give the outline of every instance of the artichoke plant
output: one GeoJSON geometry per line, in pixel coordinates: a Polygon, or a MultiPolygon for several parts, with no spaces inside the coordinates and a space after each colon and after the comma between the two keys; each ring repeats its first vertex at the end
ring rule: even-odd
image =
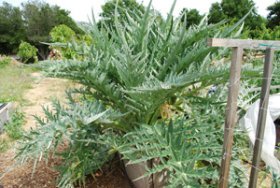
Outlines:
{"type": "MultiPolygon", "coordinates": [[[[212,104],[211,110],[205,110],[206,106],[197,103],[200,94],[206,97],[207,90],[211,85],[226,84],[229,75],[228,64],[216,65],[212,61],[221,56],[221,51],[206,46],[206,39],[210,37],[228,37],[235,31],[242,21],[233,26],[220,30],[220,24],[212,25],[207,25],[207,16],[203,19],[199,25],[186,28],[181,18],[173,19],[172,12],[175,2],[168,17],[164,19],[154,9],[151,9],[151,2],[144,12],[131,12],[127,10],[125,16],[119,17],[116,9],[113,28],[102,19],[98,25],[93,21],[92,26],[87,32],[92,38],[92,44],[77,45],[73,42],[69,45],[83,58],[66,60],[62,62],[51,62],[46,68],[47,74],[51,76],[70,79],[81,84],[82,88],[73,90],[69,95],[69,103],[65,108],[58,102],[54,102],[54,110],[45,109],[47,120],[37,118],[39,126],[26,135],[19,150],[17,158],[22,162],[32,159],[37,163],[43,158],[47,159],[51,153],[64,157],[58,186],[63,187],[73,187],[75,183],[83,184],[87,175],[102,167],[117,152],[134,163],[160,157],[161,164],[151,169],[146,175],[165,169],[169,170],[170,186],[180,187],[193,186],[215,186],[217,182],[218,160],[221,154],[221,136],[223,120],[224,101],[214,109],[213,105],[220,99],[214,97],[201,100],[203,104],[212,104]],[[67,149],[59,152],[58,146],[66,142],[67,149]],[[78,100],[71,97],[73,93],[78,93],[78,100]]],[[[233,182],[241,183],[240,173],[235,173],[233,182]]],[[[257,73],[250,70],[243,70],[248,75],[257,73]]]]}

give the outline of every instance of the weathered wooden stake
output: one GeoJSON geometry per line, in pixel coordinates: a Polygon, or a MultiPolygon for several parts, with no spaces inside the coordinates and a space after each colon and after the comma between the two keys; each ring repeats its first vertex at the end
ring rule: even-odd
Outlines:
{"type": "Polygon", "coordinates": [[[236,124],[237,104],[238,97],[240,82],[241,68],[243,52],[243,48],[235,47],[233,48],[232,57],[232,61],[230,71],[229,93],[228,95],[226,111],[226,117],[225,121],[224,136],[223,153],[221,167],[220,178],[219,187],[222,188],[228,188],[229,167],[230,169],[231,154],[233,142],[233,133],[235,122],[236,124]]]}
{"type": "MultiPolygon", "coordinates": [[[[220,177],[219,188],[228,188],[228,183],[232,146],[233,142],[233,138],[234,126],[236,122],[237,106],[237,101],[239,89],[240,80],[241,64],[242,59],[243,49],[267,49],[266,53],[264,75],[264,80],[262,89],[261,108],[260,108],[258,124],[265,125],[261,122],[265,122],[266,114],[266,110],[269,93],[271,78],[272,65],[273,51],[271,48],[266,48],[269,46],[280,46],[280,41],[257,40],[245,39],[230,39],[212,38],[207,40],[208,46],[217,47],[229,47],[233,48],[233,53],[231,66],[230,73],[230,81],[228,99],[227,103],[225,124],[223,152],[221,168],[220,177]]],[[[262,129],[264,130],[264,126],[258,126],[257,137],[254,150],[257,156],[254,155],[254,161],[253,165],[257,168],[256,169],[252,168],[250,184],[252,188],[256,186],[257,175],[258,171],[257,170],[260,157],[263,136],[262,129]]]]}
{"type": "Polygon", "coordinates": [[[273,63],[272,63],[274,52],[275,51],[271,48],[267,48],[265,56],[265,60],[263,76],[262,88],[261,92],[260,105],[258,114],[258,118],[256,136],[254,147],[253,159],[251,171],[250,178],[249,188],[255,188],[257,185],[259,167],[260,157],[261,156],[263,140],[266,122],[267,113],[267,109],[269,101],[270,88],[272,75],[272,69],[273,63]]]}

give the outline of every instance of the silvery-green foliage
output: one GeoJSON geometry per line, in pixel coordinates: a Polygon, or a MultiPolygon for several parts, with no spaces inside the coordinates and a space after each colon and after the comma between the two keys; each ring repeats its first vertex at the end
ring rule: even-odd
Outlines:
{"type": "MultiPolygon", "coordinates": [[[[178,117],[168,122],[157,122],[154,126],[146,125],[142,125],[134,131],[126,134],[122,137],[112,137],[104,140],[105,146],[107,142],[124,157],[123,158],[130,161],[125,165],[135,164],[155,159],[159,159],[160,163],[152,164],[155,166],[147,171],[148,172],[138,179],[158,173],[166,172],[168,179],[167,187],[217,187],[219,179],[219,169],[222,149],[221,144],[223,136],[223,113],[210,103],[202,106],[208,106],[208,110],[204,110],[203,108],[194,106],[189,118],[188,119],[178,117]]],[[[246,186],[246,181],[245,177],[246,171],[239,161],[236,147],[233,152],[233,157],[230,175],[230,187],[241,187],[246,186]]]]}
{"type": "MultiPolygon", "coordinates": [[[[162,164],[150,170],[150,174],[164,169],[168,169],[170,185],[191,186],[216,186],[217,180],[218,160],[221,154],[222,142],[220,135],[223,117],[223,106],[217,107],[218,111],[211,112],[210,108],[197,103],[192,99],[203,100],[202,104],[209,104],[213,105],[223,103],[213,96],[212,99],[199,97],[196,92],[205,90],[214,84],[222,85],[228,81],[228,63],[217,66],[210,64],[214,58],[221,56],[217,48],[211,48],[206,45],[206,39],[211,36],[220,37],[227,37],[239,24],[219,31],[219,25],[207,25],[206,18],[197,26],[186,29],[180,18],[174,20],[170,13],[167,19],[162,19],[155,11],[151,9],[150,4],[145,12],[127,12],[126,16],[121,18],[115,15],[115,25],[114,29],[103,22],[98,25],[94,23],[89,31],[93,42],[90,46],[73,44],[70,45],[77,53],[83,56],[82,60],[67,60],[63,62],[51,63],[45,67],[47,74],[56,77],[68,78],[81,84],[83,88],[74,91],[82,96],[81,102],[76,102],[69,96],[70,102],[67,107],[63,107],[58,103],[54,103],[54,111],[45,109],[46,120],[37,119],[40,126],[27,135],[19,149],[18,158],[23,162],[34,158],[34,166],[43,159],[48,159],[49,155],[61,155],[64,161],[60,168],[61,174],[58,187],[73,187],[75,182],[84,183],[85,176],[93,172],[110,159],[113,153],[119,152],[133,163],[154,158],[160,158],[162,164]],[[161,109],[164,104],[173,111],[166,120],[161,114],[161,109]],[[66,149],[61,153],[57,147],[65,143],[66,149]],[[186,112],[187,105],[191,110],[186,112]],[[184,121],[187,114],[189,119],[184,121]]],[[[245,69],[243,74],[259,76],[259,72],[245,69]]],[[[238,174],[236,179],[241,179],[238,174]]]]}
{"type": "MultiPolygon", "coordinates": [[[[214,57],[219,56],[217,48],[211,48],[207,46],[206,39],[211,36],[222,37],[228,36],[237,26],[230,27],[221,31],[219,29],[219,25],[207,25],[207,20],[206,18],[197,26],[190,27],[187,31],[180,18],[176,19],[169,15],[167,19],[163,19],[154,11],[149,6],[144,13],[140,12],[127,12],[126,16],[122,18],[115,16],[115,31],[104,22],[100,23],[100,29],[95,22],[89,32],[92,37],[93,42],[91,46],[86,46],[79,52],[85,54],[84,61],[74,60],[69,60],[64,62],[52,63],[48,68],[47,73],[52,76],[66,78],[74,80],[82,84],[85,88],[82,93],[101,101],[105,104],[107,108],[112,108],[120,113],[129,114],[120,119],[119,126],[120,130],[126,132],[136,127],[141,123],[153,124],[157,119],[159,115],[159,110],[161,106],[186,88],[199,83],[201,89],[205,88],[214,84],[225,83],[228,78],[228,64],[224,64],[220,66],[213,66],[211,63],[214,57]]],[[[255,73],[250,70],[246,70],[248,74],[255,73]]],[[[77,47],[76,50],[81,49],[77,47]]]]}
{"type": "Polygon", "coordinates": [[[97,140],[101,137],[103,132],[102,127],[110,125],[112,121],[119,118],[120,114],[116,113],[111,110],[106,110],[102,104],[98,102],[91,102],[87,101],[79,103],[75,103],[69,95],[69,103],[67,107],[63,107],[58,101],[54,101],[51,109],[44,108],[46,118],[36,117],[39,126],[25,135],[19,146],[17,156],[18,162],[23,163],[29,161],[30,159],[34,161],[34,165],[33,170],[36,170],[38,162],[43,160],[47,163],[49,158],[55,157],[59,157],[63,159],[62,165],[59,165],[60,176],[58,183],[58,187],[73,187],[75,182],[81,185],[85,184],[85,176],[91,173],[102,167],[104,163],[111,159],[111,155],[107,154],[110,147],[96,143],[85,144],[82,140],[87,139],[92,139],[97,140]]]}

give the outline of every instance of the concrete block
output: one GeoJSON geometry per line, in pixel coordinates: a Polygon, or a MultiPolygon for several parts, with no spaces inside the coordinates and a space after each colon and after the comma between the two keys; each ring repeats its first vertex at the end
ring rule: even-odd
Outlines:
{"type": "Polygon", "coordinates": [[[10,119],[10,115],[12,108],[12,103],[3,103],[5,104],[1,104],[0,107],[0,132],[2,132],[5,122],[6,124],[10,119]]]}

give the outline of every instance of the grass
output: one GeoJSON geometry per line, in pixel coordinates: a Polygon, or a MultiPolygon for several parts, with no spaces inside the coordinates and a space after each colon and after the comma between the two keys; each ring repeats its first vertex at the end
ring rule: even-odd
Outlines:
{"type": "Polygon", "coordinates": [[[26,65],[13,62],[12,61],[8,63],[3,61],[1,58],[0,63],[0,103],[3,102],[16,101],[18,102],[23,100],[23,94],[25,90],[31,88],[31,86],[33,82],[33,80],[30,73],[34,72],[35,71],[33,67],[26,65]]]}

